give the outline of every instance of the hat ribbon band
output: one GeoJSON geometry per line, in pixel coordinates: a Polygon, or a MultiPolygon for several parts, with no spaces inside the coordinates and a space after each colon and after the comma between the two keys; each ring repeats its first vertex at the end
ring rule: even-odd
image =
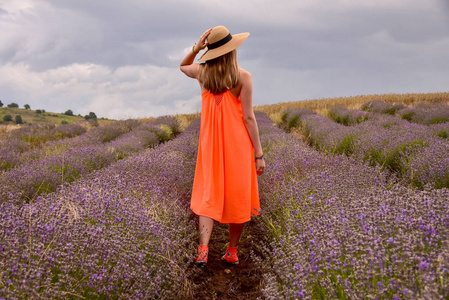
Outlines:
{"type": "Polygon", "coordinates": [[[226,44],[227,43],[232,39],[232,35],[229,33],[227,36],[220,40],[212,44],[209,44],[208,46],[208,50],[215,49],[226,44]]]}

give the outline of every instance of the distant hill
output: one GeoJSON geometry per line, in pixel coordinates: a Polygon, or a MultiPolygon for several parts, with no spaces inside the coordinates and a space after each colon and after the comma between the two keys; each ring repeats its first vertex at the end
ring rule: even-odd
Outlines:
{"type": "Polygon", "coordinates": [[[15,124],[14,119],[16,115],[20,115],[24,123],[28,124],[39,123],[52,123],[58,125],[62,123],[75,123],[79,121],[85,119],[80,116],[70,116],[60,113],[46,112],[43,110],[34,110],[30,109],[18,108],[2,107],[0,110],[0,124],[15,124]],[[13,119],[13,122],[4,122],[3,119],[5,115],[11,115],[13,119]]]}
{"type": "MultiPolygon", "coordinates": [[[[78,123],[86,120],[83,116],[74,115],[72,116],[61,113],[47,112],[45,110],[41,109],[34,110],[30,109],[19,108],[1,107],[0,110],[0,133],[2,132],[9,131],[20,126],[36,124],[43,123],[50,123],[56,125],[78,123]],[[23,123],[24,124],[16,124],[15,119],[19,114],[21,118],[23,123]],[[13,121],[4,121],[4,115],[10,115],[13,121]]],[[[111,120],[102,118],[97,120],[101,124],[110,122],[114,120],[111,120]]]]}

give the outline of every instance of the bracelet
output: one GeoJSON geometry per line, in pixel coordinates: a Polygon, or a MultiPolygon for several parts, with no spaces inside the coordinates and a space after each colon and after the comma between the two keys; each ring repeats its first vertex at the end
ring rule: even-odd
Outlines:
{"type": "Polygon", "coordinates": [[[257,160],[258,159],[262,159],[264,157],[263,153],[262,155],[258,157],[256,155],[255,159],[257,160]]]}
{"type": "Polygon", "coordinates": [[[196,52],[195,53],[194,48],[196,44],[196,42],[192,47],[192,51],[194,54],[198,54],[200,52],[196,52]]]}

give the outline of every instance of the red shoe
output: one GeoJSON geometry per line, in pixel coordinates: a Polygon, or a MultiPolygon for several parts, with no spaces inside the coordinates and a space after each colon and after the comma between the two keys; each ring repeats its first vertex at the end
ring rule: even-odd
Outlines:
{"type": "Polygon", "coordinates": [[[237,254],[237,247],[227,247],[226,253],[225,254],[222,258],[222,260],[228,264],[235,265],[237,265],[239,262],[237,254]]]}
{"type": "Polygon", "coordinates": [[[208,250],[209,252],[208,246],[204,245],[200,245],[198,248],[198,253],[197,257],[195,261],[195,265],[200,268],[202,269],[206,267],[207,266],[208,258],[208,250]]]}

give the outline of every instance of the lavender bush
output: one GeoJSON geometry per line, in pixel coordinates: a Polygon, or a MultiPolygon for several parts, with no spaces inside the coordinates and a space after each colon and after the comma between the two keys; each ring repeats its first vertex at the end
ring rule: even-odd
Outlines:
{"type": "Polygon", "coordinates": [[[58,145],[66,144],[67,140],[61,141],[61,139],[71,138],[82,135],[86,132],[85,128],[77,124],[66,124],[56,127],[52,124],[47,124],[43,124],[26,126],[12,131],[6,135],[4,140],[0,141],[0,170],[4,170],[12,168],[32,159],[37,156],[38,157],[43,152],[42,148],[49,148],[58,145]],[[30,153],[24,153],[30,150],[35,150],[30,153]],[[56,141],[58,142],[51,143],[48,141],[56,141]]]}
{"type": "Polygon", "coordinates": [[[87,131],[83,126],[76,124],[63,124],[59,126],[58,126],[53,129],[52,129],[50,133],[53,138],[53,139],[70,138],[83,134],[87,131]]]}
{"type": "MultiPolygon", "coordinates": [[[[254,239],[254,258],[264,272],[265,284],[262,291],[267,299],[322,298],[354,299],[381,298],[415,299],[420,298],[436,299],[449,297],[448,281],[449,255],[449,191],[445,188],[436,190],[427,185],[418,191],[397,182],[396,175],[383,172],[380,165],[368,166],[355,155],[327,155],[315,150],[298,138],[281,130],[263,113],[256,114],[267,164],[266,173],[259,178],[261,213],[254,221],[261,231],[260,239],[254,239]]],[[[28,203],[5,199],[0,205],[0,298],[89,298],[176,299],[189,297],[189,280],[185,271],[195,251],[196,227],[190,218],[189,203],[198,144],[199,124],[199,119],[174,140],[150,149],[134,147],[135,141],[151,141],[155,134],[151,124],[140,125],[103,146],[116,149],[122,146],[136,152],[99,170],[84,174],[71,184],[28,203]]],[[[354,129],[372,122],[379,128],[389,129],[403,126],[399,117],[384,118],[376,116],[358,125],[348,127],[315,115],[303,115],[301,119],[315,120],[317,126],[328,120],[338,128],[354,129]]],[[[439,138],[443,145],[448,141],[439,138]]]]}
{"type": "Polygon", "coordinates": [[[342,156],[326,156],[310,149],[298,138],[284,133],[273,127],[268,127],[261,131],[268,168],[260,183],[262,205],[261,226],[269,240],[258,245],[264,256],[258,261],[266,269],[264,294],[267,299],[320,298],[356,299],[367,298],[404,298],[408,299],[448,297],[449,237],[449,193],[447,189],[419,191],[414,191],[396,183],[377,167],[369,167],[350,157],[342,156]]]}
{"type": "Polygon", "coordinates": [[[408,159],[408,164],[404,176],[405,178],[409,178],[412,184],[420,188],[427,186],[438,189],[445,187],[449,187],[449,142],[439,139],[434,139],[430,147],[423,148],[419,148],[415,154],[408,159]]]}
{"type": "Polygon", "coordinates": [[[197,122],[176,139],[153,149],[143,150],[137,155],[125,160],[120,160],[106,168],[88,175],[59,191],[39,198],[35,202],[23,205],[7,202],[0,204],[0,298],[90,298],[170,299],[179,297],[185,293],[185,270],[194,251],[195,225],[189,218],[188,201],[194,173],[198,131],[197,122]]]}
{"type": "Polygon", "coordinates": [[[442,103],[419,103],[414,107],[407,107],[402,104],[393,104],[380,101],[371,101],[362,105],[362,110],[370,112],[382,113],[387,114],[393,115],[397,114],[401,116],[401,118],[409,121],[414,123],[418,123],[428,125],[449,122],[449,105],[442,103]]]}
{"type": "Polygon", "coordinates": [[[412,121],[412,119],[415,113],[415,109],[414,109],[410,107],[405,107],[405,108],[398,110],[397,114],[401,116],[401,118],[410,121],[412,121]]]}
{"type": "Polygon", "coordinates": [[[14,167],[19,161],[19,157],[26,151],[30,148],[29,144],[20,139],[14,138],[15,139],[0,140],[0,172],[7,169],[14,167]]]}
{"type": "Polygon", "coordinates": [[[432,132],[432,136],[437,137],[443,138],[444,139],[448,139],[449,137],[449,122],[444,122],[446,123],[441,123],[429,125],[429,127],[432,132]]]}
{"type": "Polygon", "coordinates": [[[421,188],[427,184],[435,188],[449,187],[449,179],[448,181],[449,167],[448,163],[449,157],[449,153],[446,149],[448,144],[447,140],[441,139],[441,132],[445,132],[446,124],[426,126],[419,124],[410,123],[404,120],[394,120],[392,116],[387,122],[380,118],[359,126],[358,130],[360,130],[359,138],[354,141],[353,149],[357,149],[356,156],[365,161],[369,161],[372,165],[377,164],[396,172],[403,178],[414,186],[421,188]],[[429,153],[435,154],[434,156],[426,155],[429,153]]]}
{"type": "MultiPolygon", "coordinates": [[[[49,155],[35,160],[31,169],[28,165],[22,165],[0,175],[0,184],[3,188],[0,192],[0,201],[14,201],[18,203],[34,199],[39,195],[55,191],[58,187],[68,184],[84,175],[107,166],[113,162],[128,156],[147,147],[151,147],[160,142],[152,129],[151,124],[146,124],[136,127],[137,121],[132,121],[127,120],[114,123],[104,128],[98,127],[74,140],[62,145],[49,155]],[[116,139],[108,143],[101,142],[115,138],[116,139]]],[[[164,120],[171,120],[171,118],[164,118],[164,120]]],[[[170,135],[166,139],[174,136],[170,135]]]]}
{"type": "Polygon", "coordinates": [[[69,137],[69,138],[77,136],[85,133],[86,129],[80,125],[76,124],[64,124],[56,127],[54,124],[46,123],[42,123],[40,124],[35,124],[26,126],[13,130],[9,132],[5,135],[4,139],[18,139],[22,140],[26,142],[32,147],[36,147],[40,146],[48,141],[58,140],[60,139],[69,137]]]}
{"type": "Polygon", "coordinates": [[[381,113],[386,114],[395,115],[397,111],[404,108],[406,106],[401,103],[394,103],[394,104],[376,100],[374,100],[366,103],[362,105],[362,110],[364,111],[381,113]]]}
{"type": "Polygon", "coordinates": [[[334,106],[329,110],[328,115],[328,116],[336,122],[347,126],[357,124],[362,122],[368,119],[370,115],[366,113],[368,112],[357,110],[349,110],[346,108],[342,106],[334,106]]]}
{"type": "Polygon", "coordinates": [[[321,151],[330,154],[346,154],[348,155],[354,152],[354,148],[353,143],[356,136],[357,132],[354,128],[346,126],[336,123],[329,119],[321,115],[305,115],[301,120],[300,124],[304,131],[310,145],[314,146],[321,151]]]}
{"type": "Polygon", "coordinates": [[[293,128],[298,126],[301,116],[306,115],[312,115],[316,114],[316,112],[310,109],[287,109],[282,113],[281,117],[282,123],[280,124],[282,128],[288,131],[289,131],[293,128]]]}
{"type": "Polygon", "coordinates": [[[107,144],[107,148],[111,153],[115,153],[117,159],[122,159],[126,157],[132,153],[137,152],[149,147],[154,147],[162,141],[158,137],[153,131],[148,130],[146,124],[145,124],[138,127],[116,140],[112,142],[107,144]]]}
{"type": "Polygon", "coordinates": [[[425,103],[419,103],[418,105],[412,108],[404,108],[396,112],[403,118],[411,122],[423,124],[428,125],[449,122],[449,105],[445,104],[425,103]]]}
{"type": "Polygon", "coordinates": [[[151,124],[158,126],[158,125],[162,125],[162,128],[168,129],[172,134],[176,135],[180,133],[180,126],[179,122],[177,118],[172,116],[163,116],[158,118],[151,124]]]}
{"type": "Polygon", "coordinates": [[[308,142],[317,149],[328,154],[341,154],[350,155],[373,166],[378,164],[384,170],[388,170],[397,174],[403,179],[417,187],[421,188],[428,183],[434,187],[449,187],[448,175],[449,169],[447,162],[449,158],[449,152],[445,150],[446,135],[449,124],[438,124],[427,126],[421,124],[411,123],[396,116],[377,113],[368,113],[369,119],[362,123],[351,126],[344,126],[320,115],[305,115],[301,117],[299,125],[303,129],[308,142]],[[437,153],[433,158],[422,154],[428,152],[437,153]],[[439,168],[438,172],[430,171],[435,169],[439,168]],[[424,156],[428,160],[423,160],[424,156]],[[442,144],[437,147],[431,147],[442,144]],[[430,176],[429,172],[433,172],[430,176]]]}
{"type": "MultiPolygon", "coordinates": [[[[39,160],[51,157],[55,155],[63,155],[63,153],[71,149],[73,150],[82,147],[96,146],[101,147],[102,143],[114,140],[121,135],[126,133],[139,124],[138,120],[126,120],[114,122],[110,124],[94,128],[86,133],[84,128],[75,124],[68,124],[50,128],[44,133],[40,131],[37,137],[41,137],[45,135],[45,143],[28,147],[28,151],[15,151],[6,157],[5,155],[5,164],[9,168],[21,166],[39,160]]],[[[13,134],[10,136],[17,136],[17,134],[13,134]]],[[[35,140],[31,135],[31,140],[35,140]]]]}
{"type": "Polygon", "coordinates": [[[358,139],[354,140],[354,148],[358,158],[368,162],[372,165],[376,164],[381,165],[384,169],[388,169],[402,175],[405,170],[408,166],[408,160],[415,155],[419,149],[428,147],[432,142],[432,137],[429,133],[428,128],[417,124],[412,124],[406,121],[390,116],[375,115],[371,120],[357,126],[356,130],[359,131],[358,139]]]}
{"type": "Polygon", "coordinates": [[[105,142],[109,142],[115,139],[121,135],[130,131],[134,128],[141,124],[139,121],[134,119],[129,119],[127,120],[114,122],[106,126],[102,126],[96,127],[91,130],[87,133],[87,138],[89,139],[98,141],[103,143],[105,142]]]}
{"type": "Polygon", "coordinates": [[[40,139],[45,140],[50,137],[50,131],[55,128],[55,125],[51,123],[39,123],[41,124],[36,124],[24,126],[11,131],[6,134],[6,138],[18,138],[27,141],[27,140],[31,142],[33,139],[40,140],[40,139]]]}

